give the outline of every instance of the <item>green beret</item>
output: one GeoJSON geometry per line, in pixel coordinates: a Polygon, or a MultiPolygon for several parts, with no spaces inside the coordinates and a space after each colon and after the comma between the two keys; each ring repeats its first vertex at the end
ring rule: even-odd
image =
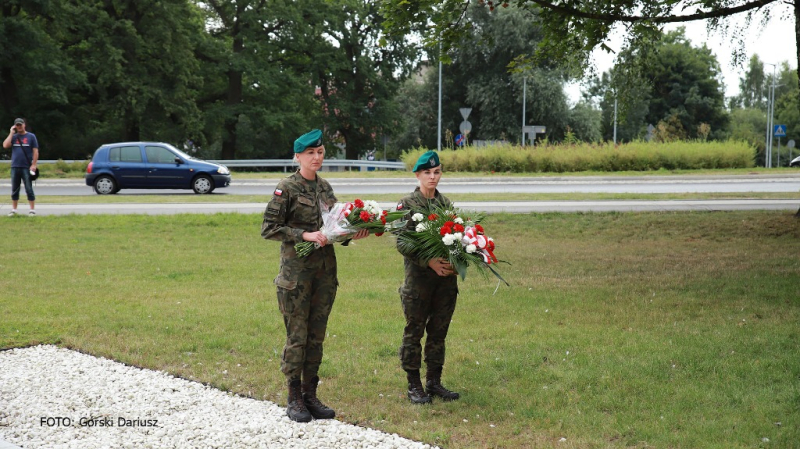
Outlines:
{"type": "Polygon", "coordinates": [[[413,172],[417,172],[421,170],[434,168],[440,166],[439,158],[437,152],[431,150],[421,155],[417,161],[413,169],[413,172]]]}
{"type": "Polygon", "coordinates": [[[299,153],[303,152],[306,148],[313,148],[317,147],[322,146],[322,131],[318,129],[315,129],[297,138],[294,142],[294,153],[299,153]]]}

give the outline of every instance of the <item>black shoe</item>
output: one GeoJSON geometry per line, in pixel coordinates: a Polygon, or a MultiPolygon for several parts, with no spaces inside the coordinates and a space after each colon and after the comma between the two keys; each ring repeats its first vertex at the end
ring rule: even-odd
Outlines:
{"type": "Polygon", "coordinates": [[[306,407],[304,403],[301,391],[300,380],[294,380],[289,382],[289,391],[287,405],[287,415],[292,421],[305,423],[312,421],[312,415],[306,407]]]}
{"type": "Polygon", "coordinates": [[[302,385],[302,395],[304,404],[314,419],[331,419],[335,417],[335,411],[324,404],[317,398],[317,388],[319,381],[319,376],[314,376],[311,378],[306,380],[302,385]]]}
{"type": "Polygon", "coordinates": [[[423,404],[432,403],[432,398],[422,389],[421,384],[418,388],[414,388],[410,385],[407,393],[408,397],[413,403],[419,404],[423,404]]]}
{"type": "Polygon", "coordinates": [[[418,369],[412,371],[407,371],[408,389],[407,395],[412,402],[418,404],[424,404],[432,402],[432,398],[426,393],[422,386],[418,369]]]}
{"type": "Polygon", "coordinates": [[[304,404],[311,415],[315,419],[333,419],[335,416],[335,411],[324,404],[315,396],[309,398],[308,393],[304,393],[304,404]]]}
{"type": "Polygon", "coordinates": [[[426,383],[426,388],[428,396],[435,396],[440,398],[446,401],[456,400],[460,397],[459,393],[451,391],[444,387],[440,382],[433,380],[428,380],[426,383]]]}

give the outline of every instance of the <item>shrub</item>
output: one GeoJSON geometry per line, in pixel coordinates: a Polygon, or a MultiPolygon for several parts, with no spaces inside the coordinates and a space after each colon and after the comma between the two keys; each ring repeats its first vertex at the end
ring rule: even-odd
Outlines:
{"type": "MultiPolygon", "coordinates": [[[[538,172],[623,171],[644,171],[690,169],[735,168],[754,167],[756,148],[751,144],[742,140],[714,141],[674,141],[650,142],[636,141],[615,146],[611,143],[599,144],[590,143],[546,144],[522,147],[509,144],[498,144],[480,147],[469,146],[462,149],[441,151],[439,156],[445,170],[456,172],[511,172],[515,173],[538,172]]],[[[428,149],[417,148],[403,153],[401,159],[410,171],[420,155],[428,149]]]]}

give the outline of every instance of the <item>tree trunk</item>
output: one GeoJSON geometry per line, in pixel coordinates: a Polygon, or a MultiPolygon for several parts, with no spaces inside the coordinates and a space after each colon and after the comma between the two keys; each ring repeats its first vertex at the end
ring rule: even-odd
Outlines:
{"type": "MultiPolygon", "coordinates": [[[[798,77],[798,89],[800,89],[800,2],[795,2],[794,6],[795,24],[796,50],[796,57],[798,77]]],[[[800,218],[800,207],[795,215],[796,218],[800,218]]],[[[800,108],[800,105],[797,106],[800,108]]]]}
{"type": "MultiPolygon", "coordinates": [[[[221,158],[224,160],[231,160],[235,159],[237,135],[237,126],[243,94],[243,72],[239,69],[232,69],[228,71],[228,83],[229,85],[226,103],[229,108],[229,116],[226,117],[224,127],[225,132],[223,136],[221,158]]],[[[234,59],[243,51],[243,38],[238,36],[233,39],[233,49],[234,59]]]]}

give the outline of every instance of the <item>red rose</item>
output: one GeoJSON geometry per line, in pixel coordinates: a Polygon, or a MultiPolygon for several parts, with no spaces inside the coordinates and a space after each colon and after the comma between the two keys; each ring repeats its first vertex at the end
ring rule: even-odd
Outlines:
{"type": "Polygon", "coordinates": [[[453,227],[454,231],[457,232],[464,232],[464,226],[463,226],[460,224],[455,224],[453,227]]]}
{"type": "Polygon", "coordinates": [[[431,214],[428,216],[428,220],[431,221],[433,221],[437,219],[439,217],[435,214],[431,214]]]}
{"type": "Polygon", "coordinates": [[[369,222],[370,220],[370,214],[366,211],[361,210],[359,217],[363,222],[369,222]]]}
{"type": "Polygon", "coordinates": [[[382,210],[381,215],[384,216],[388,215],[388,211],[386,210],[382,210]]]}
{"type": "Polygon", "coordinates": [[[363,200],[357,199],[355,201],[355,206],[358,208],[363,208],[364,206],[363,200]]]}
{"type": "Polygon", "coordinates": [[[484,234],[484,229],[481,225],[477,224],[476,223],[475,228],[476,232],[479,234],[484,234]]]}
{"type": "Polygon", "coordinates": [[[446,221],[443,225],[443,226],[452,228],[453,227],[455,223],[452,221],[446,221]]]}
{"type": "Polygon", "coordinates": [[[447,234],[451,234],[452,233],[452,229],[450,227],[444,226],[440,228],[440,234],[443,236],[447,234]]]}

